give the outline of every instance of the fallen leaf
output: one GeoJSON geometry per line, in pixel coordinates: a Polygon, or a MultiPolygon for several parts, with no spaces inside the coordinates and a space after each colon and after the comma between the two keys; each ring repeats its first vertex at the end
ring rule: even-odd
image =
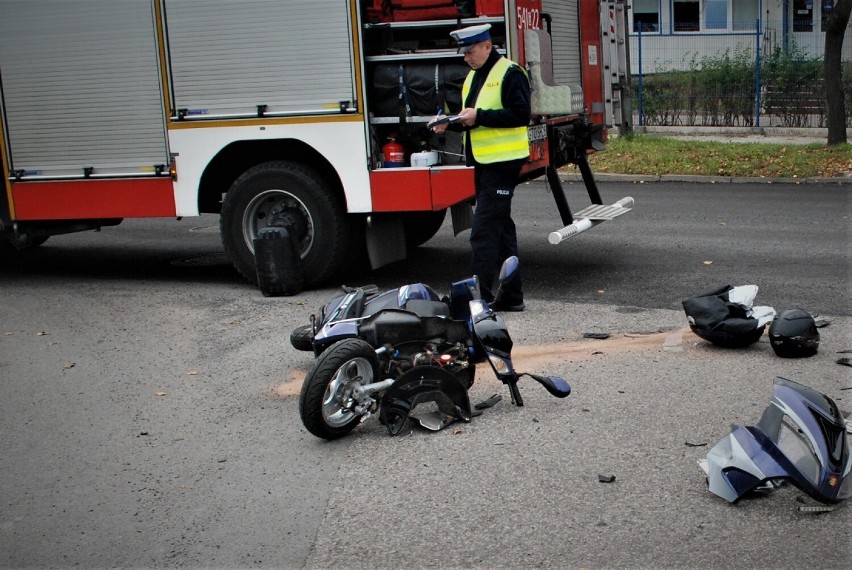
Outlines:
{"type": "Polygon", "coordinates": [[[713,261],[711,260],[706,260],[702,263],[705,265],[712,265],[713,263],[713,261]]]}
{"type": "Polygon", "coordinates": [[[67,363],[63,365],[63,369],[70,369],[76,366],[76,363],[72,363],[67,363]]]}
{"type": "Polygon", "coordinates": [[[15,333],[11,332],[4,332],[4,336],[11,336],[15,333]]]}
{"type": "Polygon", "coordinates": [[[199,374],[199,372],[194,370],[186,372],[186,375],[194,376],[199,374]]]}
{"type": "Polygon", "coordinates": [[[43,331],[36,333],[36,336],[47,336],[49,333],[43,331]]]}
{"type": "Polygon", "coordinates": [[[159,391],[154,393],[155,396],[160,397],[166,396],[169,393],[165,392],[159,391]]]}

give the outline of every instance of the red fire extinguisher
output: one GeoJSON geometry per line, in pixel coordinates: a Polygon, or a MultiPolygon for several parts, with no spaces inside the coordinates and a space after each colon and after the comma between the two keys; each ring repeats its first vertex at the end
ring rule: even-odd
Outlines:
{"type": "Polygon", "coordinates": [[[382,148],[382,152],[384,157],[383,164],[384,168],[405,167],[405,148],[400,143],[396,142],[395,136],[390,136],[387,143],[382,148]]]}

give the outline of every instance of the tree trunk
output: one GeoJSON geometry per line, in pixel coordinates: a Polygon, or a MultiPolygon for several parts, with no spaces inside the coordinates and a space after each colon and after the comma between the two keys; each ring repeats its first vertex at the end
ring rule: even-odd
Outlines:
{"type": "Polygon", "coordinates": [[[826,95],[828,131],[827,144],[831,145],[847,143],[845,99],[843,90],[841,57],[843,41],[852,10],[852,0],[837,0],[833,10],[827,20],[825,36],[824,79],[826,95]]]}

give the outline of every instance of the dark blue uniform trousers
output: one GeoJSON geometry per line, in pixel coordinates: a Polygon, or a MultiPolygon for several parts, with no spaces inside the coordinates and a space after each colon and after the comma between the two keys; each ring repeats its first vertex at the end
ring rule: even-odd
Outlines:
{"type": "MultiPolygon", "coordinates": [[[[502,262],[508,257],[518,254],[516,230],[515,224],[511,217],[511,203],[520,170],[526,159],[490,164],[476,164],[475,169],[476,201],[470,237],[472,253],[472,272],[479,277],[482,298],[490,303],[493,299],[497,280],[502,262]]],[[[523,303],[522,281],[520,271],[505,289],[502,303],[509,305],[517,305],[523,303]]]]}

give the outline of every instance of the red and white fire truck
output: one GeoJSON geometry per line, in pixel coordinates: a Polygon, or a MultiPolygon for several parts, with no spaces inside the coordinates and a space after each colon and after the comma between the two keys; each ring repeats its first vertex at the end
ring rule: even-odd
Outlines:
{"type": "Polygon", "coordinates": [[[629,198],[608,206],[602,204],[585,156],[603,145],[617,76],[612,72],[620,41],[615,31],[622,3],[588,0],[548,2],[541,0],[297,0],[0,0],[0,136],[4,188],[0,198],[0,238],[20,248],[42,244],[51,235],[101,228],[131,218],[194,216],[219,212],[223,246],[241,274],[256,281],[253,244],[260,230],[272,224],[289,227],[301,256],[307,287],[325,282],[356,254],[367,253],[374,268],[402,257],[410,247],[424,243],[439,230],[449,209],[456,231],[465,229],[474,192],[472,170],[462,163],[461,134],[434,135],[424,125],[436,112],[459,102],[461,82],[467,70],[448,33],[461,26],[488,22],[498,50],[527,68],[533,87],[533,121],[530,128],[531,159],[523,174],[528,179],[545,175],[553,188],[561,224],[549,237],[553,243],[630,209],[629,198]],[[571,162],[579,167],[593,205],[573,214],[568,206],[555,169],[571,162]],[[566,65],[578,67],[572,85],[557,84],[554,60],[576,53],[566,65]]]}

